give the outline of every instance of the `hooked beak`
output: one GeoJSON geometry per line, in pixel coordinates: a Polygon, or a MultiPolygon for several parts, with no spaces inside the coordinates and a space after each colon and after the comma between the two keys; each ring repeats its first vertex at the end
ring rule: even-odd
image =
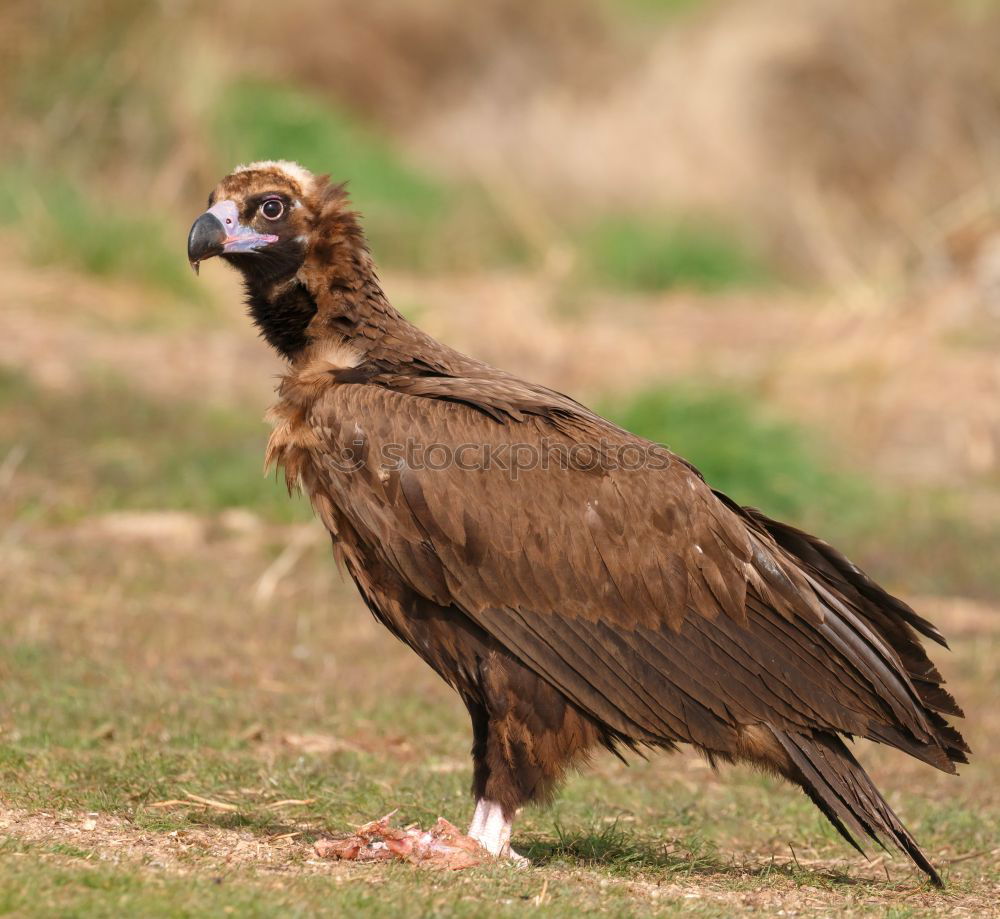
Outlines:
{"type": "Polygon", "coordinates": [[[259,233],[239,223],[237,205],[233,201],[225,200],[217,203],[199,217],[192,226],[188,238],[188,259],[196,275],[201,261],[225,253],[254,251],[277,241],[279,236],[259,233]]]}

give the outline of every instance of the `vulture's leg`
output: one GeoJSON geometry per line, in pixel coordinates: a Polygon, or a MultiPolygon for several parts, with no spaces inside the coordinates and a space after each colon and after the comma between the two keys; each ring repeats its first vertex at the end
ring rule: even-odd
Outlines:
{"type": "Polygon", "coordinates": [[[474,768],[473,781],[473,793],[477,803],[467,835],[496,857],[506,857],[518,864],[527,865],[527,859],[512,850],[510,846],[510,838],[513,816],[505,817],[503,807],[497,802],[486,797],[491,772],[490,765],[490,712],[484,705],[466,699],[473,725],[473,743],[472,752],[474,768]]]}
{"type": "Polygon", "coordinates": [[[507,858],[519,866],[527,866],[529,861],[510,847],[510,839],[513,820],[505,816],[501,804],[485,799],[479,799],[468,835],[494,856],[507,858]]]}
{"type": "Polygon", "coordinates": [[[570,764],[601,738],[599,727],[570,704],[561,693],[504,651],[491,651],[479,664],[479,701],[468,705],[473,725],[473,791],[477,804],[468,834],[494,855],[508,857],[522,865],[527,861],[510,848],[511,825],[517,812],[524,804],[548,800],[570,764]]]}

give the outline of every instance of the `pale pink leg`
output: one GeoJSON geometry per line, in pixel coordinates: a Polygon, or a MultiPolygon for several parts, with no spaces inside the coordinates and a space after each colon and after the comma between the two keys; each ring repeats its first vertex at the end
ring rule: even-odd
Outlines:
{"type": "Polygon", "coordinates": [[[476,808],[468,834],[493,856],[508,858],[519,866],[528,866],[528,860],[510,848],[510,841],[512,822],[504,818],[501,806],[496,802],[480,799],[477,803],[476,808]]]}
{"type": "Polygon", "coordinates": [[[473,838],[477,838],[484,830],[488,807],[488,802],[484,799],[478,799],[468,832],[468,835],[473,838]]]}

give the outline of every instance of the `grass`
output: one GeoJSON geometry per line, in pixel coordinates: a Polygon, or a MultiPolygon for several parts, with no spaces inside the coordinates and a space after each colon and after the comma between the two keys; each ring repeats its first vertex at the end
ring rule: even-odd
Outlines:
{"type": "MultiPolygon", "coordinates": [[[[0,646],[0,827],[0,906],[29,915],[104,916],[132,908],[146,915],[307,915],[319,912],[468,916],[536,911],[549,915],[730,915],[747,909],[775,913],[805,900],[842,915],[879,915],[896,906],[922,911],[976,903],[1000,883],[995,864],[981,855],[945,868],[951,887],[941,895],[920,884],[901,859],[871,870],[840,843],[802,794],[743,768],[716,775],[696,757],[655,757],[627,768],[606,755],[571,780],[550,811],[526,811],[515,829],[515,842],[537,865],[526,873],[500,866],[444,875],[397,865],[316,863],[310,842],[398,808],[398,821],[428,823],[441,814],[461,824],[470,813],[467,720],[458,700],[418,659],[377,625],[334,572],[325,540],[316,540],[265,606],[249,602],[253,579],[270,559],[269,538],[250,549],[229,539],[214,540],[182,554],[136,545],[106,546],[54,530],[40,530],[20,547],[18,567],[7,570],[0,622],[7,638],[0,646]],[[189,792],[225,804],[228,809],[155,803],[184,799],[189,792]],[[333,742],[333,752],[316,752],[298,738],[310,735],[333,742]]],[[[956,655],[943,661],[954,690],[977,716],[969,728],[978,763],[958,782],[885,750],[861,752],[923,843],[939,860],[997,849],[1000,806],[994,779],[1000,768],[997,716],[988,704],[1000,659],[1000,632],[950,630],[956,655]]]]}
{"type": "Polygon", "coordinates": [[[653,219],[622,215],[608,215],[579,233],[580,258],[593,280],[606,286],[649,292],[679,287],[707,291],[738,287],[758,286],[769,279],[769,271],[730,230],[707,221],[653,219]]]}
{"type": "MultiPolygon", "coordinates": [[[[225,151],[222,168],[259,159],[285,159],[296,161],[319,174],[331,172],[335,181],[347,179],[356,204],[362,209],[375,244],[398,258],[419,259],[417,250],[398,251],[416,222],[439,222],[449,201],[446,187],[407,165],[386,138],[371,129],[366,129],[344,111],[326,104],[306,92],[258,82],[237,82],[226,89],[219,97],[213,130],[221,150],[225,151]],[[395,217],[407,221],[406,233],[390,233],[389,223],[395,217]]],[[[419,238],[409,245],[419,245],[419,238]]]]}
{"type": "MultiPolygon", "coordinates": [[[[363,121],[345,107],[301,88],[239,76],[198,84],[198,93],[168,76],[170,54],[157,40],[155,13],[148,3],[114,17],[116,31],[136,44],[135,58],[155,62],[155,72],[130,81],[119,71],[132,57],[106,68],[108,33],[84,19],[46,14],[61,44],[46,56],[26,63],[18,83],[17,107],[26,123],[44,123],[47,142],[43,158],[34,149],[13,147],[0,175],[0,203],[25,239],[30,256],[41,263],[62,263],[96,275],[143,282],[180,299],[205,304],[205,291],[194,284],[178,244],[180,230],[171,219],[182,207],[187,220],[193,178],[211,172],[220,177],[239,163],[260,159],[290,159],[348,184],[380,265],[418,271],[461,271],[531,265],[543,259],[538,244],[511,213],[523,209],[516,201],[512,208],[475,182],[456,180],[415,163],[398,139],[363,121]],[[55,92],[64,117],[48,117],[55,92]],[[177,154],[181,138],[195,153],[177,154]],[[168,189],[151,201],[149,189],[168,189]],[[78,126],[76,135],[65,135],[66,126],[78,126]]],[[[760,284],[770,274],[730,230],[703,219],[642,218],[608,214],[589,227],[567,230],[578,245],[583,282],[650,292],[678,286],[709,290],[760,284]]],[[[164,42],[183,42],[173,24],[164,42]]]]}
{"type": "Polygon", "coordinates": [[[334,181],[346,180],[354,204],[362,214],[366,230],[378,263],[410,269],[436,270],[521,261],[525,257],[524,248],[505,225],[480,189],[448,182],[410,164],[392,140],[377,130],[362,124],[346,110],[330,104],[309,93],[276,84],[240,80],[226,88],[217,102],[212,130],[219,150],[225,151],[219,165],[222,173],[238,163],[262,159],[288,159],[302,164],[317,174],[329,173],[334,181]]]}
{"type": "Polygon", "coordinates": [[[647,27],[651,24],[661,24],[665,20],[677,17],[690,13],[707,6],[706,0],[619,0],[613,4],[605,0],[608,11],[620,17],[624,15],[647,27]]]}
{"type": "Polygon", "coordinates": [[[262,470],[268,427],[261,421],[259,408],[242,410],[196,403],[166,402],[144,397],[119,381],[100,377],[65,394],[40,390],[16,373],[0,373],[0,406],[8,422],[0,444],[2,454],[16,445],[25,451],[30,477],[13,496],[18,517],[68,521],[104,511],[164,508],[210,512],[240,506],[274,521],[301,520],[309,515],[302,498],[291,498],[275,477],[265,478],[262,470]]]}
{"type": "MultiPolygon", "coordinates": [[[[320,530],[263,600],[254,586],[300,530],[268,524],[251,535],[210,531],[188,546],[103,539],[84,516],[101,508],[246,506],[278,524],[295,516],[281,490],[258,477],[264,431],[250,412],[150,400],[107,378],[55,395],[8,374],[0,387],[8,434],[29,448],[31,459],[15,479],[15,515],[0,548],[4,587],[0,607],[0,908],[31,915],[106,916],[132,910],[148,915],[309,915],[318,912],[468,916],[536,911],[549,915],[693,915],[705,917],[795,909],[806,901],[847,916],[933,910],[955,903],[978,909],[1000,878],[988,854],[999,848],[1000,715],[989,701],[1000,674],[1000,631],[941,620],[956,652],[941,661],[951,686],[974,716],[968,727],[977,762],[959,782],[888,751],[860,751],[922,842],[944,867],[951,885],[944,895],[923,887],[901,859],[873,869],[850,853],[802,794],[743,768],[716,774],[694,755],[635,761],[629,769],[606,755],[571,780],[550,811],[528,809],[515,830],[515,843],[537,866],[527,873],[500,866],[442,875],[403,866],[317,863],[311,841],[398,809],[397,820],[427,825],[441,814],[461,824],[470,813],[467,717],[453,693],[375,622],[336,572],[320,530]],[[216,801],[219,807],[198,805],[189,794],[216,801]]],[[[847,488],[814,452],[800,430],[763,418],[742,398],[715,393],[654,391],[620,408],[618,419],[685,450],[741,497],[768,499],[766,475],[746,477],[755,464],[717,449],[727,433],[751,455],[778,452],[791,486],[771,497],[794,502],[821,482],[847,488]]]]}
{"type": "Polygon", "coordinates": [[[620,425],[655,442],[664,444],[693,463],[711,485],[741,503],[759,507],[770,515],[804,524],[843,515],[844,508],[868,506],[872,500],[866,484],[836,468],[813,436],[800,426],[775,418],[750,397],[733,391],[674,385],[647,389],[623,400],[603,406],[603,411],[620,425]]]}
{"type": "Polygon", "coordinates": [[[799,526],[835,544],[893,590],[915,593],[966,595],[991,600],[1000,588],[1000,578],[992,561],[1000,550],[1000,529],[992,521],[976,519],[973,497],[956,491],[891,487],[888,483],[871,481],[838,460],[835,450],[812,430],[775,416],[750,395],[688,383],[649,388],[624,399],[610,400],[598,409],[627,429],[667,446],[694,464],[709,483],[741,504],[757,507],[770,516],[799,526]]]}
{"type": "Polygon", "coordinates": [[[204,289],[197,286],[184,257],[182,244],[173,225],[149,209],[148,202],[125,203],[93,189],[92,185],[65,175],[44,178],[35,170],[10,166],[0,171],[0,204],[8,220],[15,226],[29,256],[38,264],[63,264],[102,278],[116,278],[140,282],[184,300],[203,305],[207,303],[204,289]]]}

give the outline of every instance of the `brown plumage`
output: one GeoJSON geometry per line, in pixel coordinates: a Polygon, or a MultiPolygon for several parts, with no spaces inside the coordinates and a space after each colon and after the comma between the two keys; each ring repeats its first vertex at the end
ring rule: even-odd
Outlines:
{"type": "Polygon", "coordinates": [[[371,612],[459,693],[472,716],[475,816],[471,833],[497,854],[509,853],[510,822],[520,805],[550,796],[568,767],[601,745],[614,751],[692,743],[714,760],[751,762],[798,783],[849,842],[855,834],[898,845],[938,884],[938,875],[842,741],[854,735],[885,743],[951,773],[969,749],[943,716],[962,714],[924,650],[920,636],[945,644],[938,631],[826,543],[716,493],[686,461],[619,428],[567,397],[455,352],[417,329],[391,307],[379,286],[361,229],[342,188],[290,164],[263,163],[241,168],[220,183],[188,240],[192,263],[218,253],[243,272],[252,315],[266,337],[287,359],[266,458],[283,467],[289,486],[303,488],[333,539],[334,554],[352,576],[371,612]]]}

